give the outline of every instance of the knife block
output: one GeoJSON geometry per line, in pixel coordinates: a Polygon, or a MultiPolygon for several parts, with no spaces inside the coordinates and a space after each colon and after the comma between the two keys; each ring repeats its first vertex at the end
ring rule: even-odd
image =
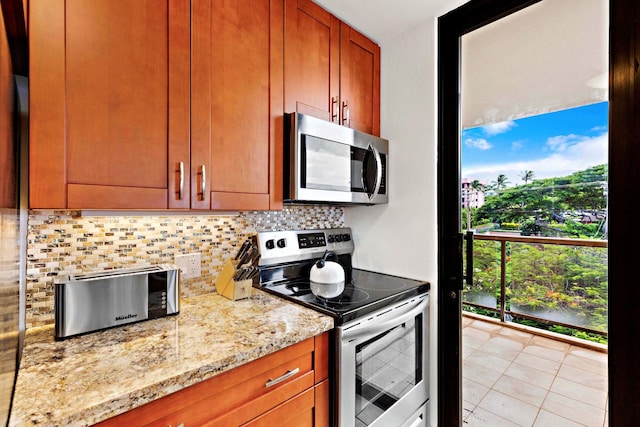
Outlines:
{"type": "Polygon", "coordinates": [[[217,293],[229,299],[234,301],[247,298],[251,295],[252,283],[252,279],[236,281],[233,278],[237,272],[235,264],[231,260],[227,260],[215,284],[217,293]]]}

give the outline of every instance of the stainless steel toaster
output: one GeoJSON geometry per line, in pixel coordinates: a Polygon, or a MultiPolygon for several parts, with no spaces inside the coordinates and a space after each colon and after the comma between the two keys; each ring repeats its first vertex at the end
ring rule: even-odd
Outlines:
{"type": "Polygon", "coordinates": [[[55,283],[55,339],[60,340],[73,336],[103,329],[179,313],[179,269],[171,265],[155,265],[146,267],[109,270],[60,278],[55,283]]]}

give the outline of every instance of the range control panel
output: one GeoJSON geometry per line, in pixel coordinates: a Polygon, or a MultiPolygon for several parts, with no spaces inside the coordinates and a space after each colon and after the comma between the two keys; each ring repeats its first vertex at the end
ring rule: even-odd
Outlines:
{"type": "Polygon", "coordinates": [[[352,254],[354,249],[351,231],[349,228],[313,230],[301,230],[258,232],[258,243],[261,256],[260,265],[271,265],[284,262],[288,262],[322,257],[326,250],[334,252],[338,255],[345,254],[352,254]]]}
{"type": "Polygon", "coordinates": [[[297,239],[298,237],[298,245],[300,249],[309,248],[322,247],[326,246],[326,241],[324,233],[309,233],[307,234],[298,234],[297,239]]]}

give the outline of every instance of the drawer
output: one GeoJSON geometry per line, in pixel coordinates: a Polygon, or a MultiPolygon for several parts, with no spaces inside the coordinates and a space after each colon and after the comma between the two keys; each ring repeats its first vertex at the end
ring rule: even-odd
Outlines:
{"type": "Polygon", "coordinates": [[[103,422],[99,426],[141,425],[162,426],[184,424],[185,427],[208,424],[215,425],[215,420],[221,417],[233,416],[233,425],[239,425],[250,420],[314,385],[314,337],[306,340],[236,368],[120,415],[103,422]]]}

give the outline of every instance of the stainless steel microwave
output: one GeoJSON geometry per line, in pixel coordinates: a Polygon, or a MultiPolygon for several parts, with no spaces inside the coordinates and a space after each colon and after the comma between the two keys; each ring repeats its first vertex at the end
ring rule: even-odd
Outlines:
{"type": "Polygon", "coordinates": [[[355,204],[368,205],[388,203],[388,181],[387,177],[388,155],[388,141],[381,138],[310,116],[297,113],[285,114],[284,127],[284,201],[290,203],[305,203],[351,205],[355,204]]]}

